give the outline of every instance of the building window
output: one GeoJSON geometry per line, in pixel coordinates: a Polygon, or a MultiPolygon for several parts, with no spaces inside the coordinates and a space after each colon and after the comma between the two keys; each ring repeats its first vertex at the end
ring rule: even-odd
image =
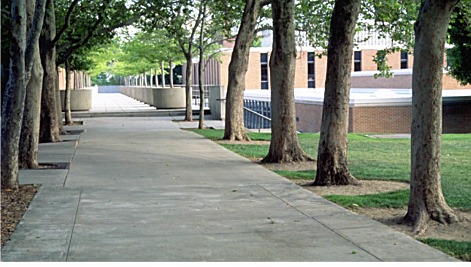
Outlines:
{"type": "Polygon", "coordinates": [[[268,89],[268,53],[262,53],[260,54],[261,70],[261,89],[268,89]]]}
{"type": "Polygon", "coordinates": [[[386,66],[386,51],[384,50],[381,50],[377,51],[377,70],[381,70],[381,66],[386,66]]]}
{"type": "Polygon", "coordinates": [[[408,67],[408,52],[406,51],[401,51],[401,69],[407,69],[408,67]]]}
{"type": "Polygon", "coordinates": [[[315,56],[314,52],[308,52],[308,59],[307,63],[308,71],[308,88],[315,88],[315,56]]]}
{"type": "Polygon", "coordinates": [[[361,71],[361,51],[354,51],[354,71],[361,71]]]}

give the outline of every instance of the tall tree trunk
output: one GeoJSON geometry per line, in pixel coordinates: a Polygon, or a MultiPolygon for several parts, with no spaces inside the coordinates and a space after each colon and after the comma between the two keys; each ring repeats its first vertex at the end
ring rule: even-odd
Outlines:
{"type": "Polygon", "coordinates": [[[169,72],[170,78],[169,80],[170,84],[170,88],[173,88],[174,87],[173,78],[173,71],[172,64],[172,60],[169,60],[169,72]]]}
{"type": "Polygon", "coordinates": [[[158,73],[157,69],[158,69],[156,66],[155,73],[155,77],[154,75],[155,79],[155,83],[156,87],[159,87],[158,77],[158,73]]]}
{"type": "Polygon", "coordinates": [[[193,64],[192,61],[192,55],[187,53],[186,58],[186,74],[185,79],[186,85],[185,83],[186,101],[186,105],[185,120],[188,121],[192,121],[192,94],[191,77],[193,64]]]}
{"type": "Polygon", "coordinates": [[[410,199],[405,220],[413,223],[415,233],[419,234],[425,230],[430,219],[445,223],[451,223],[460,220],[453,211],[446,203],[442,193],[440,172],[442,121],[442,82],[445,40],[451,13],[458,0],[446,1],[423,1],[419,15],[415,25],[415,41],[412,86],[412,111],[413,115],[411,134],[411,166],[410,199]]]}
{"type": "MultiPolygon", "coordinates": [[[[72,125],[71,104],[71,98],[70,77],[70,69],[69,60],[65,58],[65,89],[64,100],[65,124],[68,125],[72,125]]],[[[74,74],[74,79],[75,81],[76,74],[74,74]]]]}
{"type": "Polygon", "coordinates": [[[294,84],[296,57],[296,52],[294,30],[294,0],[273,0],[272,5],[273,33],[273,47],[270,62],[270,68],[271,74],[270,81],[272,86],[271,93],[271,108],[272,116],[271,129],[272,135],[268,154],[262,161],[266,163],[272,163],[295,162],[306,161],[311,158],[304,152],[299,143],[297,134],[295,108],[294,89],[294,84]]]}
{"type": "Polygon", "coordinates": [[[150,71],[150,87],[153,87],[153,73],[151,68],[150,71]]]}
{"type": "MultiPolygon", "coordinates": [[[[204,29],[205,21],[206,20],[202,19],[200,28],[199,45],[198,49],[199,51],[198,77],[199,91],[200,96],[199,111],[199,124],[198,128],[200,129],[204,129],[204,64],[204,29]]],[[[202,13],[202,17],[205,18],[206,14],[206,3],[204,3],[203,6],[202,13]]]]}
{"type": "Polygon", "coordinates": [[[258,18],[262,7],[260,0],[247,0],[245,6],[244,11],[239,29],[233,49],[229,66],[228,83],[226,98],[226,111],[224,137],[222,138],[227,140],[250,141],[245,129],[243,111],[243,101],[245,86],[245,77],[248,67],[250,48],[254,38],[258,18]]]}
{"type": "Polygon", "coordinates": [[[162,83],[162,87],[165,87],[166,86],[165,79],[165,74],[164,61],[162,61],[161,64],[161,73],[162,83]]]}
{"type": "Polygon", "coordinates": [[[144,82],[143,86],[146,87],[147,87],[147,75],[146,71],[144,71],[143,76],[143,84],[144,82]]]}
{"type": "Polygon", "coordinates": [[[2,138],[1,149],[1,185],[2,189],[17,189],[19,184],[18,181],[18,168],[19,144],[26,92],[26,83],[25,79],[26,75],[25,64],[26,36],[26,4],[24,0],[11,1],[11,24],[10,63],[10,73],[2,106],[1,134],[2,138]]]}
{"type": "MultiPolygon", "coordinates": [[[[19,147],[19,168],[38,168],[39,127],[40,121],[41,97],[43,70],[42,68],[38,41],[36,41],[33,48],[34,52],[33,61],[30,78],[27,84],[24,112],[19,147]]],[[[34,0],[29,0],[26,8],[34,10],[28,12],[28,18],[34,14],[39,17],[38,18],[40,25],[37,25],[37,30],[41,30],[44,18],[44,12],[46,0],[42,0],[34,5],[34,0]],[[42,12],[42,15],[35,13],[37,12],[42,12]]],[[[30,27],[30,31],[35,29],[30,27]]],[[[34,21],[33,16],[30,20],[34,21]]]]}
{"type": "Polygon", "coordinates": [[[33,66],[31,76],[26,89],[26,96],[22,129],[20,142],[19,163],[19,168],[38,168],[38,156],[39,134],[40,123],[41,103],[41,98],[43,75],[43,70],[42,68],[39,50],[39,45],[37,45],[37,52],[35,55],[35,62],[33,66]]]}
{"type": "Polygon", "coordinates": [[[351,82],[351,71],[353,48],[353,40],[357,18],[360,10],[360,0],[336,0],[331,20],[328,50],[327,70],[320,137],[318,150],[317,163],[317,170],[314,185],[339,185],[358,184],[358,182],[350,173],[347,166],[347,140],[349,112],[349,97],[351,82]]]}
{"type": "Polygon", "coordinates": [[[44,20],[44,25],[43,34],[40,39],[41,61],[44,72],[41,105],[40,136],[40,142],[56,142],[60,141],[61,108],[58,109],[57,103],[61,104],[58,100],[56,84],[57,82],[56,57],[56,50],[52,42],[56,34],[56,30],[54,10],[54,1],[49,0],[46,9],[47,11],[44,20]]]}

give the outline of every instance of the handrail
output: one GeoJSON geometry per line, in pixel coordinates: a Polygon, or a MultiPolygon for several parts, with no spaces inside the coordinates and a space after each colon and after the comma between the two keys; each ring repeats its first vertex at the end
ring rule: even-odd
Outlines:
{"type": "MultiPolygon", "coordinates": [[[[246,107],[243,107],[243,109],[263,119],[267,120],[271,122],[271,118],[270,118],[259,113],[246,107]]],[[[260,118],[258,121],[258,130],[259,134],[261,131],[261,127],[262,121],[260,118]]]]}
{"type": "Polygon", "coordinates": [[[271,121],[271,118],[264,116],[264,115],[250,109],[246,107],[243,107],[245,111],[246,109],[247,111],[252,113],[260,117],[268,120],[271,121]]]}

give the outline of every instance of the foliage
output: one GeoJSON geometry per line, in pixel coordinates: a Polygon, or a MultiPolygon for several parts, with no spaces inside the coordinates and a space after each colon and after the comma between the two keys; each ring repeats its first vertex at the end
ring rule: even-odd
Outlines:
{"type": "MultiPolygon", "coordinates": [[[[364,32],[368,33],[366,38],[355,40],[357,44],[369,40],[372,36],[371,32],[374,31],[378,33],[378,38],[391,38],[391,46],[377,52],[374,60],[378,65],[379,74],[374,77],[383,76],[388,77],[392,76],[391,67],[387,65],[385,60],[387,54],[401,50],[410,50],[413,46],[414,37],[413,34],[413,22],[417,16],[418,12],[418,5],[417,1],[410,0],[400,1],[379,1],[370,0],[362,2],[361,12],[357,26],[356,32],[364,32]]],[[[330,20],[335,0],[324,1],[300,0],[297,5],[297,29],[304,33],[310,45],[323,51],[317,56],[323,56],[327,48],[329,36],[330,20]]]]}
{"type": "Polygon", "coordinates": [[[91,68],[92,63],[87,55],[97,47],[109,44],[116,34],[115,29],[128,25],[135,21],[142,11],[127,7],[127,0],[117,0],[95,1],[91,0],[73,2],[61,0],[55,0],[57,25],[62,25],[58,30],[57,54],[58,53],[57,63],[62,64],[70,57],[71,69],[80,70],[87,70],[91,68]]]}
{"type": "Polygon", "coordinates": [[[447,50],[447,69],[450,74],[464,85],[471,83],[471,61],[469,60],[471,57],[471,1],[462,1],[460,5],[457,6],[451,20],[448,32],[449,36],[449,44],[453,45],[453,47],[447,50]]]}

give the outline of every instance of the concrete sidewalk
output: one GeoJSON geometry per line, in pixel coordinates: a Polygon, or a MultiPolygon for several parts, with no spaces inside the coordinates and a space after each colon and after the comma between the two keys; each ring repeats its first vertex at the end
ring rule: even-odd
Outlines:
{"type": "Polygon", "coordinates": [[[313,262],[326,261],[452,261],[456,260],[409,237],[361,215],[357,215],[322,198],[194,133],[180,129],[179,124],[166,117],[96,118],[84,119],[84,132],[75,146],[66,142],[41,148],[45,160],[70,160],[69,170],[48,170],[49,175],[35,176],[39,172],[21,173],[19,182],[43,184],[11,239],[2,250],[2,261],[178,261],[182,262],[203,261],[309,261],[313,262]]]}

